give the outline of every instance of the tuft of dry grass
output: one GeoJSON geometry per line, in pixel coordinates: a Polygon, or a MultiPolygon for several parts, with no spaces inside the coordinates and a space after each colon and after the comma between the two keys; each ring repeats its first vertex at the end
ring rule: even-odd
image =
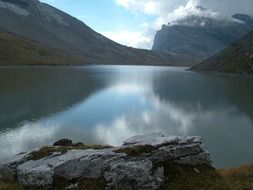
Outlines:
{"type": "Polygon", "coordinates": [[[169,189],[177,190],[253,190],[253,165],[246,166],[242,166],[237,168],[227,169],[222,169],[216,170],[213,168],[206,166],[200,166],[192,167],[194,166],[171,165],[167,165],[165,168],[165,173],[167,180],[165,184],[160,190],[171,190],[169,189]]]}
{"type": "Polygon", "coordinates": [[[231,189],[234,190],[253,190],[253,165],[245,165],[247,166],[242,166],[237,168],[227,169],[221,169],[217,171],[227,184],[230,184],[231,189]]]}
{"type": "Polygon", "coordinates": [[[214,168],[207,166],[188,166],[180,165],[172,164],[174,165],[168,164],[170,165],[165,165],[165,170],[166,182],[164,185],[161,189],[162,190],[216,190],[229,190],[229,187],[224,181],[218,174],[214,168]]]}
{"type": "Polygon", "coordinates": [[[70,150],[75,150],[73,149],[80,150],[92,149],[96,150],[101,149],[112,148],[112,146],[106,145],[87,145],[80,143],[79,143],[72,146],[49,146],[43,147],[37,151],[33,151],[31,154],[31,157],[28,159],[34,160],[38,160],[47,157],[51,156],[53,153],[57,152],[63,154],[69,151],[70,150]]]}
{"type": "Polygon", "coordinates": [[[12,182],[2,181],[0,179],[0,190],[23,190],[23,188],[16,182],[12,182]]]}

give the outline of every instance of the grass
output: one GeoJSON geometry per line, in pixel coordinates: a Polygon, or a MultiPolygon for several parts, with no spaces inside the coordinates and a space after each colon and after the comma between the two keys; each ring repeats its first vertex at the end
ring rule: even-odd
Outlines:
{"type": "Polygon", "coordinates": [[[228,169],[227,170],[225,169],[218,170],[218,171],[220,175],[225,181],[227,184],[231,184],[231,190],[252,190],[253,188],[253,165],[249,165],[247,166],[243,166],[238,168],[228,169]]]}
{"type": "Polygon", "coordinates": [[[1,181],[0,179],[0,190],[23,190],[21,186],[16,182],[11,182],[1,181]]]}
{"type": "Polygon", "coordinates": [[[166,181],[165,185],[160,189],[163,190],[170,190],[168,189],[177,190],[230,190],[229,186],[228,186],[216,170],[213,168],[205,166],[198,166],[194,167],[190,166],[172,165],[167,165],[165,168],[166,181]]]}
{"type": "Polygon", "coordinates": [[[70,56],[65,53],[58,50],[51,49],[44,47],[38,43],[35,42],[22,37],[12,33],[6,32],[0,30],[0,65],[37,65],[60,64],[79,63],[80,61],[81,60],[77,60],[70,56]]]}
{"type": "MultiPolygon", "coordinates": [[[[72,183],[73,184],[77,183],[78,185],[78,187],[73,189],[82,190],[104,190],[106,186],[106,183],[104,179],[80,179],[72,183]]],[[[45,190],[45,189],[33,187],[29,188],[25,187],[23,187],[16,182],[12,182],[2,181],[0,179],[0,190],[45,190]]],[[[63,179],[57,178],[55,178],[54,181],[53,190],[62,190],[69,186],[71,183],[63,179]]]]}
{"type": "Polygon", "coordinates": [[[112,148],[112,146],[106,145],[87,145],[80,143],[77,144],[72,146],[50,146],[44,147],[40,149],[37,151],[33,151],[29,159],[34,160],[38,160],[42,158],[44,158],[50,156],[54,153],[57,152],[63,154],[70,150],[74,150],[72,149],[78,150],[95,149],[95,150],[108,148],[112,148]]]}
{"type": "MultiPolygon", "coordinates": [[[[205,166],[197,166],[195,167],[191,166],[173,165],[165,165],[166,182],[160,190],[253,190],[253,165],[244,166],[236,168],[230,169],[222,169],[216,170],[213,168],[205,166]]],[[[80,179],[78,181],[80,190],[102,190],[106,186],[104,179],[80,179]]],[[[0,190],[25,190],[17,183],[0,181],[0,190]]],[[[54,190],[59,190],[69,184],[65,181],[60,179],[56,179],[54,185],[54,190]]],[[[37,190],[39,189],[31,188],[31,190],[37,190]]]]}
{"type": "Polygon", "coordinates": [[[242,166],[237,168],[229,169],[222,169],[216,170],[212,168],[205,166],[199,166],[195,167],[187,166],[173,165],[169,165],[165,167],[165,173],[168,180],[165,185],[160,190],[170,190],[168,189],[177,190],[253,190],[253,165],[246,166],[242,166]]]}
{"type": "Polygon", "coordinates": [[[79,189],[84,190],[104,190],[106,186],[106,181],[103,179],[84,179],[80,181],[79,184],[79,189]]]}

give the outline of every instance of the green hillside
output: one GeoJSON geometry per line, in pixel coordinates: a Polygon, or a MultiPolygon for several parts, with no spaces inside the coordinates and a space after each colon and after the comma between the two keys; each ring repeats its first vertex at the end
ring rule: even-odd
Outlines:
{"type": "Polygon", "coordinates": [[[0,31],[0,65],[18,65],[22,64],[27,65],[34,65],[39,64],[44,65],[51,64],[49,65],[56,64],[69,64],[78,63],[78,61],[71,58],[70,56],[66,55],[66,53],[46,48],[37,43],[16,35],[8,32],[0,31]]]}
{"type": "Polygon", "coordinates": [[[202,63],[199,64],[192,67],[191,69],[197,71],[212,71],[219,72],[234,73],[253,74],[253,31],[252,31],[238,41],[234,43],[228,48],[227,48],[220,53],[208,59],[202,63]]]}

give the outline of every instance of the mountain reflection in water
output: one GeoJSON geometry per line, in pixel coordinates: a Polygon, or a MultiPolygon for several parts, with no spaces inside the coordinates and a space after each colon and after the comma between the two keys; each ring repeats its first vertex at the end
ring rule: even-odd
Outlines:
{"type": "Polygon", "coordinates": [[[162,132],[169,135],[198,135],[202,136],[209,151],[210,151],[217,167],[228,167],[253,162],[253,150],[251,146],[253,142],[253,79],[244,77],[195,73],[186,71],[182,68],[133,66],[90,66],[86,67],[42,67],[0,68],[0,160],[4,160],[13,154],[41,146],[48,145],[61,138],[69,138],[75,141],[81,141],[89,144],[96,143],[118,145],[127,138],[134,135],[155,132],[162,132]]]}

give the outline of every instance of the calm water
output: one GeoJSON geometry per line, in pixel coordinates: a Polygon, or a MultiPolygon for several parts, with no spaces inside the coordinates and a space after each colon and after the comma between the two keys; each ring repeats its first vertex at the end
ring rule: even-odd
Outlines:
{"type": "Polygon", "coordinates": [[[59,139],[65,137],[90,144],[95,143],[118,145],[125,139],[134,135],[155,132],[162,132],[169,135],[198,135],[202,136],[208,149],[211,153],[217,167],[229,167],[253,162],[253,78],[187,72],[182,68],[158,67],[116,66],[91,66],[89,67],[62,67],[58,68],[52,67],[42,67],[32,68],[28,67],[14,68],[0,68],[0,160],[6,159],[13,154],[50,144],[59,139]]]}

